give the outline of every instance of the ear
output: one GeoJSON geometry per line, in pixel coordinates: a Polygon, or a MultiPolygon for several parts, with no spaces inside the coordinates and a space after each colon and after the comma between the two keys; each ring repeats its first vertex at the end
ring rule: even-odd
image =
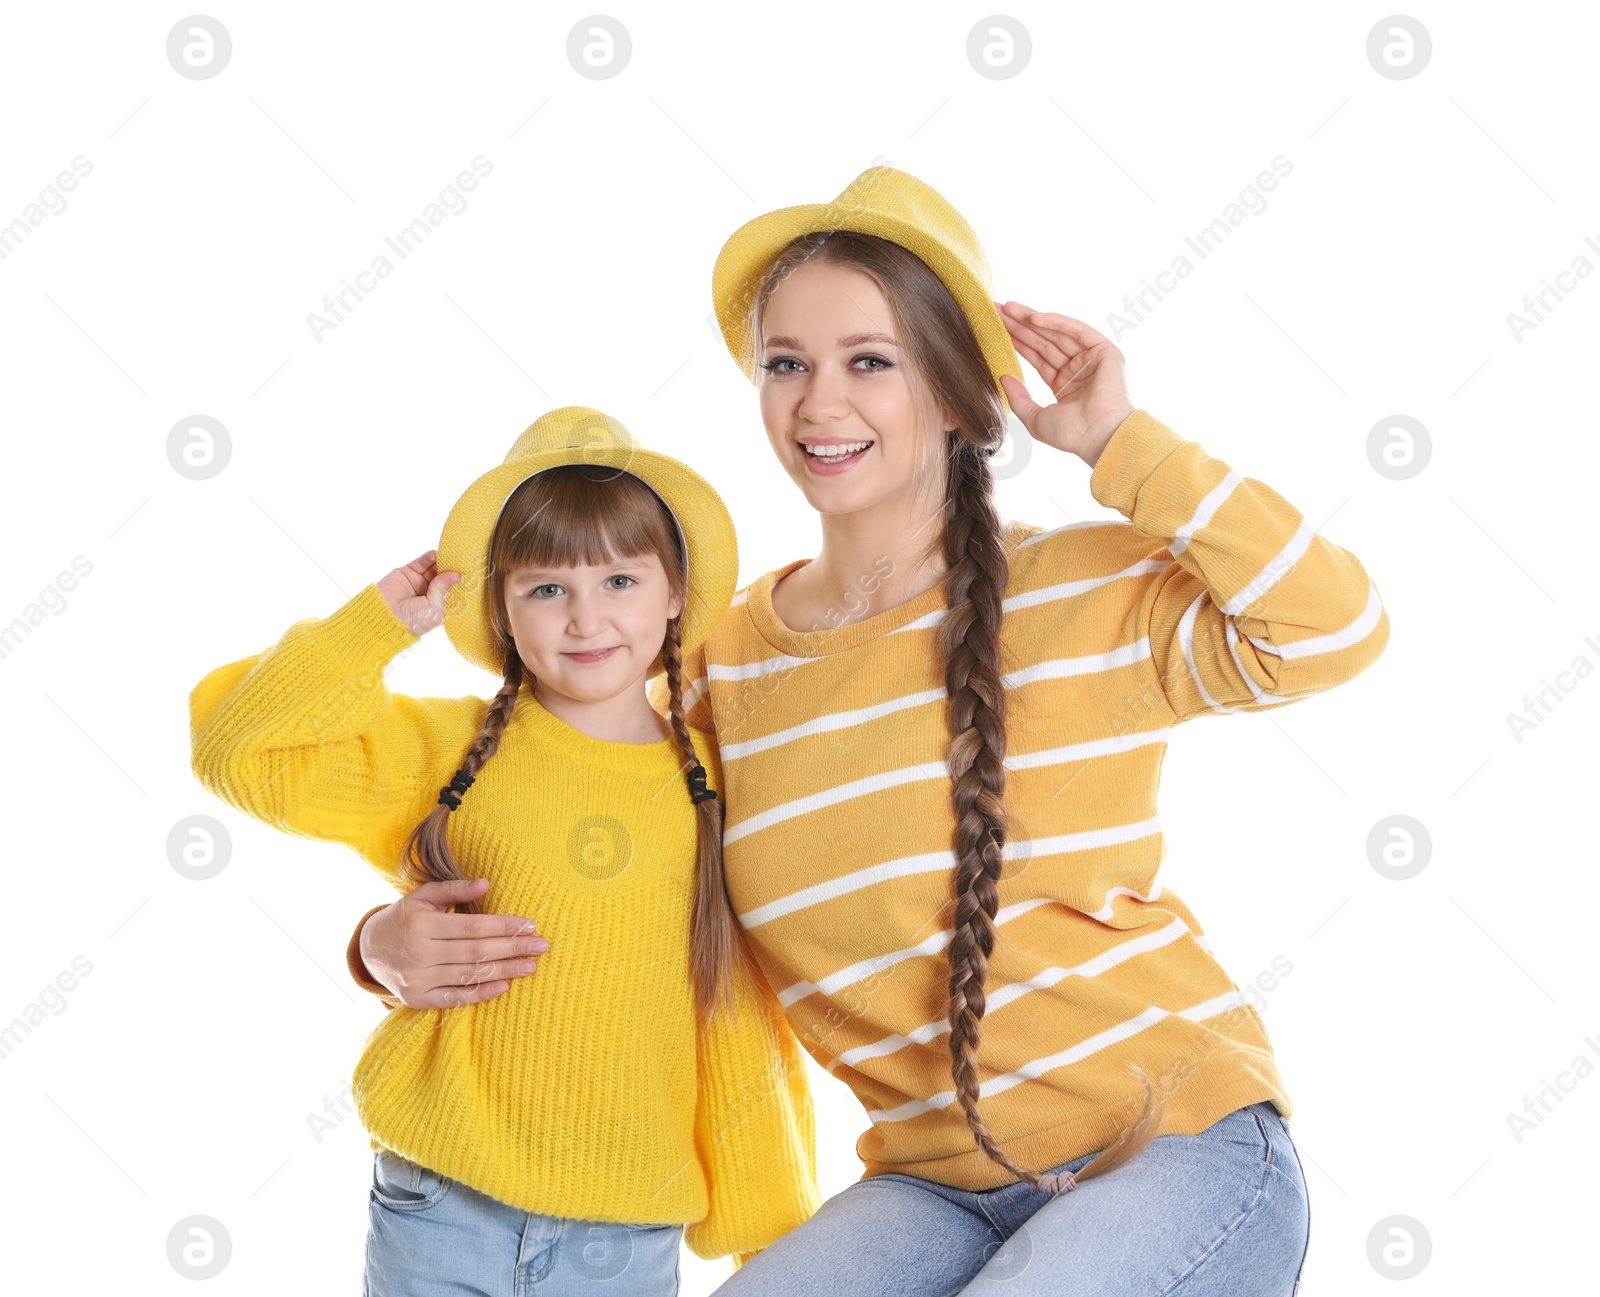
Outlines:
{"type": "Polygon", "coordinates": [[[683,611],[685,603],[685,599],[683,595],[675,593],[670,598],[667,614],[669,618],[676,617],[680,615],[683,611]]]}

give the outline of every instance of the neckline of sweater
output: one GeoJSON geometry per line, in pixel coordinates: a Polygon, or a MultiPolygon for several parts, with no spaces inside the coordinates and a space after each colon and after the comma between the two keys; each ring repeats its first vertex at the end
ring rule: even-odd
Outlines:
{"type": "Polygon", "coordinates": [[[549,711],[537,698],[529,687],[524,687],[517,700],[506,728],[519,727],[573,759],[592,765],[643,773],[674,773],[683,765],[676,742],[671,739],[642,743],[600,739],[578,730],[549,711]]]}

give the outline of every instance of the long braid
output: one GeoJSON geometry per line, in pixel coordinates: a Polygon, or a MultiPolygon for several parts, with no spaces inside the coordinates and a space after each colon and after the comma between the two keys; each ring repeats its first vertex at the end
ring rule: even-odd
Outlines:
{"type": "MultiPolygon", "coordinates": [[[[401,858],[407,874],[414,883],[464,878],[448,844],[447,823],[452,808],[440,803],[415,827],[405,843],[401,858]]],[[[469,746],[458,769],[474,779],[483,766],[497,751],[524,681],[525,667],[513,643],[506,646],[502,687],[491,700],[480,732],[469,746]]],[[[459,903],[456,908],[459,912],[486,913],[487,893],[476,900],[459,903]]]]}
{"type": "Polygon", "coordinates": [[[940,630],[940,648],[945,659],[950,733],[949,762],[955,817],[955,908],[952,937],[948,947],[952,1073],[958,1098],[979,1148],[1005,1170],[1049,1193],[1060,1192],[1129,1161],[1158,1133],[1165,1107],[1142,1070],[1134,1068],[1145,1089],[1144,1109],[1134,1123],[1078,1173],[1043,1174],[1020,1166],[1005,1155],[983,1121],[979,1109],[980,1080],[977,1052],[986,1005],[984,983],[994,942],[994,924],[1007,830],[1005,811],[1006,698],[1000,675],[1000,633],[1009,562],[993,500],[993,478],[982,451],[958,432],[952,439],[944,535],[948,609],[940,630]]]}
{"type": "MultiPolygon", "coordinates": [[[[691,923],[690,969],[698,1019],[702,1027],[718,1012],[731,1007],[732,999],[750,970],[748,950],[741,937],[731,901],[726,892],[722,853],[724,807],[721,798],[712,796],[695,803],[699,815],[698,850],[691,923]]],[[[685,718],[682,697],[681,617],[668,619],[662,652],[662,661],[668,685],[669,718],[692,793],[697,769],[702,771],[685,718]]]]}

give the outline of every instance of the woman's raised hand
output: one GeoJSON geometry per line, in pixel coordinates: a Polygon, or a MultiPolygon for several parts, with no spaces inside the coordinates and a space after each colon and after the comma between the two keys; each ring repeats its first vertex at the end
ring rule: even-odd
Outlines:
{"type": "Polygon", "coordinates": [[[1116,345],[1086,323],[1062,315],[1037,311],[1018,302],[995,303],[1020,355],[1027,359],[1046,381],[1055,397],[1055,403],[1042,406],[1033,400],[1021,382],[1007,374],[1001,380],[1013,410],[1035,440],[1080,455],[1092,468],[1116,429],[1134,409],[1126,393],[1123,355],[1116,345]]]}
{"type": "Polygon", "coordinates": [[[519,916],[449,913],[447,907],[479,898],[488,884],[486,879],[432,881],[420,885],[367,920],[361,930],[359,946],[361,958],[371,976],[411,1008],[454,1008],[492,998],[508,989],[510,978],[530,975],[537,966],[533,957],[544,953],[550,943],[536,933],[520,931],[529,921],[519,916]]]}
{"type": "Polygon", "coordinates": [[[449,587],[462,578],[460,572],[440,572],[437,567],[437,550],[431,550],[410,563],[394,570],[375,584],[387,600],[393,613],[410,628],[413,634],[420,636],[442,623],[445,612],[445,594],[449,587]]]}

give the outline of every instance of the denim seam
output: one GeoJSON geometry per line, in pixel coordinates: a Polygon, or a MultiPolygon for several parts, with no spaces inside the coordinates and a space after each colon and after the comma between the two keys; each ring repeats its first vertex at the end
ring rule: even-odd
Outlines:
{"type": "Polygon", "coordinates": [[[989,1222],[992,1228],[999,1234],[1002,1245],[1009,1240],[1010,1235],[1007,1231],[1004,1219],[991,1210],[989,1200],[982,1196],[975,1195],[977,1204],[983,1215],[989,1222]]]}
{"type": "MultiPolygon", "coordinates": [[[[1189,1268],[1161,1293],[1159,1297],[1169,1297],[1188,1281],[1205,1262],[1215,1255],[1222,1245],[1243,1227],[1268,1195],[1267,1187],[1273,1170],[1270,1163],[1270,1137],[1267,1142],[1269,1159],[1261,1164],[1262,1179],[1254,1197],[1239,1215],[1189,1268]]],[[[1251,1111],[1265,1137],[1265,1128],[1258,1113],[1251,1111]]]]}
{"type": "MultiPolygon", "coordinates": [[[[1304,1177],[1303,1162],[1299,1157],[1298,1150],[1290,1136],[1290,1147],[1300,1174],[1300,1192],[1305,1204],[1307,1220],[1307,1237],[1291,1291],[1291,1297],[1299,1291],[1309,1250],[1311,1213],[1310,1204],[1309,1186],[1304,1177]]],[[[1286,1176],[1286,1172],[1279,1173],[1286,1176]]]]}

